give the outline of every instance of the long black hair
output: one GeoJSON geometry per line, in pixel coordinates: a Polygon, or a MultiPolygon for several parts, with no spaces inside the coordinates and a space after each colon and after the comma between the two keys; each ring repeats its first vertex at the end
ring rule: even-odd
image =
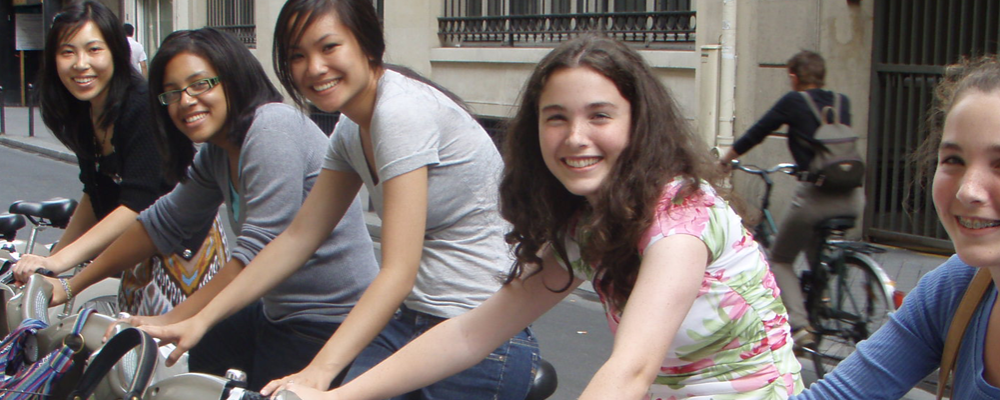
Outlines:
{"type": "Polygon", "coordinates": [[[56,62],[56,56],[61,44],[73,36],[88,22],[92,22],[100,32],[111,54],[114,72],[105,90],[107,94],[103,109],[98,113],[97,128],[108,129],[121,114],[128,96],[137,86],[142,85],[142,78],[130,62],[131,51],[120,21],[107,7],[96,1],[88,0],[67,5],[54,18],[50,32],[46,39],[39,82],[39,97],[43,121],[59,140],[80,157],[93,158],[95,153],[91,130],[79,128],[91,125],[89,102],[79,100],[70,93],[59,77],[56,62]]]}
{"type": "Polygon", "coordinates": [[[227,118],[225,123],[227,139],[238,146],[242,145],[246,133],[252,125],[256,109],[263,104],[282,101],[283,97],[267,77],[261,65],[245,46],[231,35],[212,28],[176,31],[165,38],[151,64],[149,70],[151,103],[158,105],[158,109],[154,111],[159,141],[165,164],[164,173],[168,180],[183,181],[186,177],[186,170],[193,160],[194,150],[193,143],[173,124],[166,106],[161,106],[156,96],[164,90],[163,83],[167,64],[179,54],[188,53],[202,58],[214,67],[220,79],[220,85],[226,96],[227,118]]]}
{"type": "Polygon", "coordinates": [[[299,106],[305,106],[305,100],[295,87],[288,63],[292,45],[299,42],[307,28],[324,16],[335,14],[343,25],[354,35],[364,55],[368,58],[370,70],[379,70],[383,68],[383,58],[386,47],[382,27],[371,1],[313,0],[290,0],[282,8],[277,19],[274,34],[273,64],[280,83],[299,106]]]}

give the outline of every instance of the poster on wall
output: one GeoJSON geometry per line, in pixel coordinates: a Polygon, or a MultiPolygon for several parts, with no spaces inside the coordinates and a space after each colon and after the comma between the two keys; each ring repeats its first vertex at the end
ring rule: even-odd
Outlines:
{"type": "Polygon", "coordinates": [[[41,50],[44,48],[43,19],[43,15],[39,13],[32,13],[30,14],[15,14],[15,38],[16,50],[22,51],[27,50],[41,50]]]}

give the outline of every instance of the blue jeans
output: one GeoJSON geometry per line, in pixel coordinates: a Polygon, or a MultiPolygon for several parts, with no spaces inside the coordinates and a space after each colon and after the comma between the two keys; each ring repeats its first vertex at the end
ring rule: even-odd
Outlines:
{"type": "MultiPolygon", "coordinates": [[[[494,351],[485,359],[478,364],[464,371],[422,389],[394,398],[393,400],[437,399],[490,400],[523,400],[528,392],[540,359],[537,340],[533,335],[530,328],[526,328],[494,351]]],[[[445,319],[420,312],[414,311],[402,306],[376,339],[364,349],[354,361],[347,373],[345,382],[349,381],[365,372],[440,322],[445,319]]]]}
{"type": "Polygon", "coordinates": [[[223,377],[227,369],[235,368],[247,373],[248,389],[258,391],[270,381],[302,370],[314,357],[340,324],[313,321],[273,323],[264,316],[262,301],[257,301],[221,322],[207,332],[200,342],[190,350],[189,365],[190,372],[202,372],[223,377]]]}

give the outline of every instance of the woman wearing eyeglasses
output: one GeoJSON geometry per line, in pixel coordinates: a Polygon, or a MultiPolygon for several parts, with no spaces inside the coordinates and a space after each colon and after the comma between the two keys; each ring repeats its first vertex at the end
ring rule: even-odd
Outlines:
{"type": "MultiPolygon", "coordinates": [[[[323,161],[327,138],[309,118],[294,107],[281,103],[282,97],[246,47],[230,35],[208,28],[174,32],[165,39],[150,66],[150,87],[156,91],[154,114],[166,161],[165,175],[180,181],[176,188],[147,209],[132,226],[84,271],[68,282],[73,293],[123,268],[131,260],[176,248],[183,236],[196,229],[223,204],[237,236],[232,258],[206,287],[168,313],[158,317],[132,317],[128,322],[134,325],[163,325],[184,320],[201,310],[223,287],[242,284],[234,280],[264,247],[289,225],[316,181],[323,161]],[[192,142],[203,144],[195,154],[192,142]]],[[[271,282],[251,282],[244,285],[271,287],[262,297],[245,308],[228,310],[227,318],[210,328],[190,352],[189,370],[221,375],[231,367],[248,372],[248,388],[258,391],[266,382],[303,369],[337,328],[378,272],[372,243],[364,224],[359,203],[356,198],[335,230],[316,239],[317,251],[283,255],[304,266],[281,274],[271,282]]],[[[53,304],[63,302],[66,292],[55,289],[53,304]]],[[[247,268],[249,274],[255,268],[271,268],[258,262],[247,268]]]]}
{"type": "MultiPolygon", "coordinates": [[[[86,1],[67,6],[55,17],[44,51],[43,66],[39,85],[43,120],[56,137],[75,153],[79,164],[83,193],[69,225],[48,257],[25,255],[14,268],[16,276],[22,282],[40,267],[60,273],[92,258],[102,251],[132,223],[138,214],[171,189],[176,181],[163,178],[160,154],[157,149],[146,82],[132,68],[129,61],[130,48],[124,36],[122,25],[110,10],[98,2],[86,1]]],[[[167,312],[209,281],[226,260],[225,242],[218,224],[210,216],[200,228],[183,237],[175,249],[140,260],[123,269],[122,282],[118,297],[118,309],[137,315],[157,315],[167,312]]]]}

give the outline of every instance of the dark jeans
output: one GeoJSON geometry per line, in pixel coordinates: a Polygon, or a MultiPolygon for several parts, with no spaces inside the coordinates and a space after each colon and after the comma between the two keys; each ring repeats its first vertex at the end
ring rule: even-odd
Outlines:
{"type": "Polygon", "coordinates": [[[258,301],[224,320],[208,331],[199,343],[189,353],[189,368],[191,372],[202,372],[223,377],[227,369],[238,369],[247,373],[248,389],[258,391],[270,381],[300,371],[309,363],[339,326],[340,324],[316,322],[273,323],[264,316],[262,302],[258,301]]]}
{"type": "MultiPolygon", "coordinates": [[[[540,359],[537,340],[533,335],[530,328],[526,328],[494,351],[482,362],[464,371],[424,388],[392,399],[396,400],[434,399],[493,400],[523,400],[528,392],[540,359]]],[[[411,310],[403,306],[375,340],[364,349],[354,361],[347,374],[345,382],[349,381],[365,372],[443,320],[442,318],[411,310]]]]}

